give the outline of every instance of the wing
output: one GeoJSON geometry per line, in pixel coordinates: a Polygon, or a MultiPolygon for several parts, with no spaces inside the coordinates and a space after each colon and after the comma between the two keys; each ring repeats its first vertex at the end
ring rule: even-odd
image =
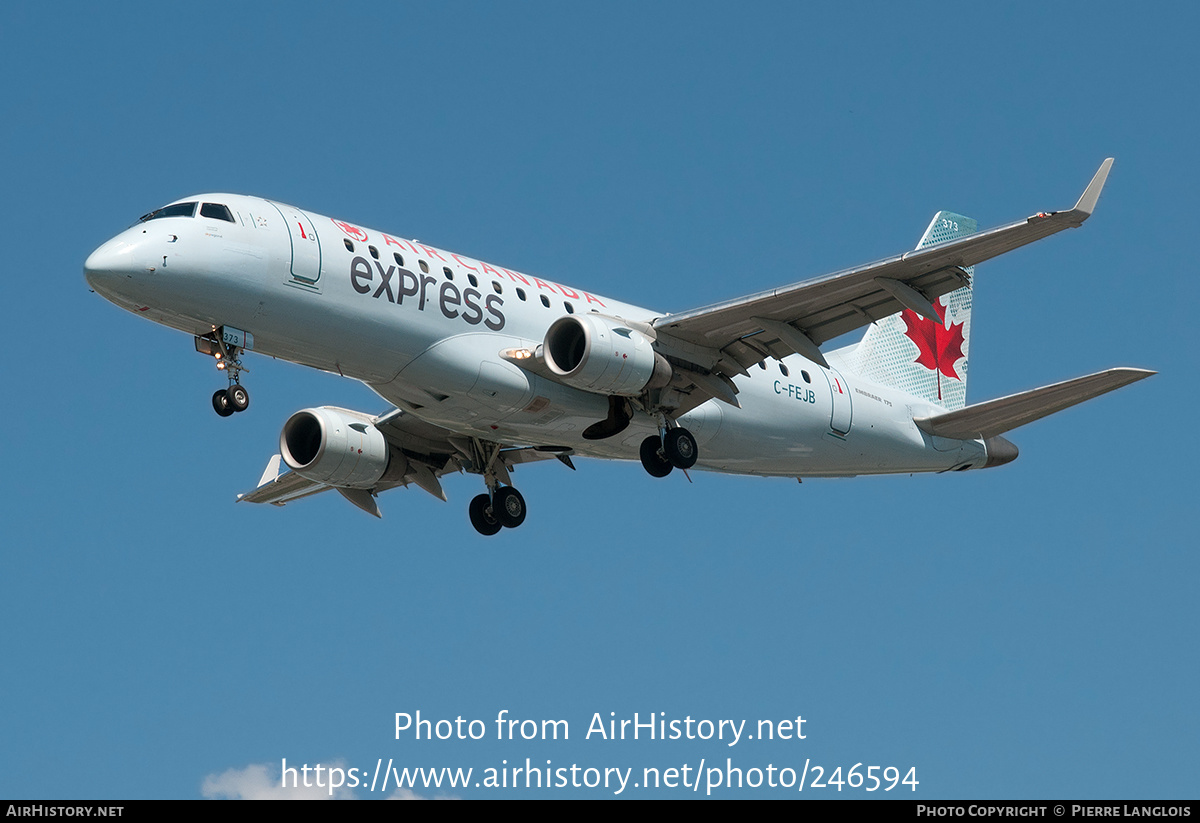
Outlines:
{"type": "Polygon", "coordinates": [[[967,284],[967,268],[1063,230],[1080,226],[1092,213],[1113,161],[1110,157],[1104,161],[1072,210],[1035,214],[1025,220],[810,280],[685,312],[658,317],[652,323],[660,348],[677,359],[709,370],[692,383],[702,393],[729,400],[730,377],[768,357],[780,358],[797,352],[827,367],[819,348],[822,343],[907,308],[930,317],[934,300],[967,284]],[[725,384],[725,390],[715,384],[714,379],[725,384]]]}
{"type": "Polygon", "coordinates": [[[399,450],[407,460],[407,470],[402,479],[383,481],[370,490],[345,488],[312,481],[292,471],[281,472],[281,455],[272,455],[256,489],[238,496],[238,502],[264,503],[281,506],[289,502],[334,489],[356,506],[377,517],[382,517],[374,498],[379,492],[413,484],[444,501],[447,499],[440,482],[441,476],[458,471],[481,472],[484,460],[490,460],[492,468],[507,484],[507,472],[517,464],[557,458],[573,469],[568,453],[527,447],[491,444],[495,454],[484,454],[479,444],[452,431],[421,420],[399,409],[375,417],[346,409],[334,409],[340,413],[361,419],[379,429],[389,444],[399,450]]]}

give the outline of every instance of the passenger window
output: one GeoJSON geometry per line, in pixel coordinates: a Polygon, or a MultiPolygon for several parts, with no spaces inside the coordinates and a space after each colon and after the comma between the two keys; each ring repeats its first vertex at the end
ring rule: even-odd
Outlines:
{"type": "Polygon", "coordinates": [[[786,366],[782,363],[780,363],[779,366],[781,374],[786,377],[789,376],[789,372],[786,366]]]}
{"type": "Polygon", "coordinates": [[[766,367],[765,359],[764,361],[760,361],[758,365],[759,365],[760,369],[765,370],[766,370],[767,366],[766,367]]]}
{"type": "Polygon", "coordinates": [[[156,219],[170,217],[194,217],[197,203],[193,202],[189,202],[170,205],[151,212],[141,217],[138,222],[144,222],[156,219]]]}
{"type": "Polygon", "coordinates": [[[498,294],[502,294],[502,288],[500,284],[493,280],[491,284],[494,291],[498,294]]]}
{"type": "Polygon", "coordinates": [[[394,259],[399,266],[402,267],[404,266],[404,262],[402,257],[398,252],[393,254],[394,259]]]}
{"type": "Polygon", "coordinates": [[[516,291],[518,298],[522,301],[526,301],[526,295],[523,289],[517,287],[516,291]]]}
{"type": "Polygon", "coordinates": [[[352,242],[348,239],[343,238],[343,242],[346,249],[351,252],[354,252],[354,247],[352,242]]]}
{"type": "Polygon", "coordinates": [[[805,383],[812,383],[811,378],[808,372],[802,369],[801,375],[805,383]]]}
{"type": "Polygon", "coordinates": [[[453,278],[453,273],[449,267],[443,267],[443,272],[447,279],[452,280],[453,278]]]}
{"type": "Polygon", "coordinates": [[[429,270],[428,264],[423,260],[418,260],[419,266],[422,272],[428,274],[429,270]]]}
{"type": "Polygon", "coordinates": [[[478,287],[478,281],[475,275],[469,273],[468,279],[472,287],[478,287]]]}
{"type": "Polygon", "coordinates": [[[379,260],[379,253],[377,248],[373,246],[368,246],[369,252],[374,259],[379,260]]]}
{"type": "Polygon", "coordinates": [[[564,307],[568,314],[574,314],[574,309],[572,304],[564,301],[564,307]]]}
{"type": "Polygon", "coordinates": [[[549,308],[550,306],[550,300],[544,295],[540,295],[540,299],[544,307],[549,308]]]}
{"type": "Polygon", "coordinates": [[[200,212],[201,216],[207,218],[227,221],[232,223],[236,222],[229,208],[223,204],[205,203],[201,207],[200,212]]]}

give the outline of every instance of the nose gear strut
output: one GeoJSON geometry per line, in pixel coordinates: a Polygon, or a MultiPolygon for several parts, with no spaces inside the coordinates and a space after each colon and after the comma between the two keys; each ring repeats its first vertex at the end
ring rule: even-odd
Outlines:
{"type": "Polygon", "coordinates": [[[246,410],[250,401],[249,393],[239,382],[239,375],[250,370],[241,363],[243,347],[224,341],[223,326],[207,335],[195,337],[197,351],[216,358],[216,368],[227,375],[229,384],[227,389],[218,389],[212,396],[212,405],[217,414],[224,417],[246,410]]]}

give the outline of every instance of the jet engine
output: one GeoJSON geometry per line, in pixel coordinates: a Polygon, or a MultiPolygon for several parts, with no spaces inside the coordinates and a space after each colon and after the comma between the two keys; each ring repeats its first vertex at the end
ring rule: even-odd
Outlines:
{"type": "Polygon", "coordinates": [[[299,475],[312,481],[344,488],[372,489],[383,479],[402,477],[407,468],[407,461],[398,452],[394,455],[382,433],[364,417],[353,416],[345,411],[327,407],[300,410],[292,415],[284,425],[280,438],[280,450],[285,463],[299,475]]]}
{"type": "Polygon", "coordinates": [[[554,322],[546,333],[543,348],[545,363],[561,382],[575,388],[606,395],[637,396],[647,389],[661,388],[670,381],[672,372],[669,363],[653,349],[653,342],[640,332],[615,319],[590,313],[581,315],[567,315],[554,322]]]}

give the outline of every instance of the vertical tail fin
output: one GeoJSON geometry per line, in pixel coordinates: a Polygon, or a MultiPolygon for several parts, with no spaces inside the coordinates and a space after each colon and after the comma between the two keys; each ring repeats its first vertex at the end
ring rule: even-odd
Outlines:
{"type": "MultiPolygon", "coordinates": [[[[840,361],[853,372],[876,383],[894,387],[950,410],[965,407],[972,300],[971,284],[934,300],[934,307],[944,319],[940,326],[908,309],[873,323],[857,346],[837,352],[840,361]]],[[[924,247],[973,234],[977,231],[977,221],[949,211],[941,211],[935,215],[916,248],[924,247]]],[[[965,269],[973,284],[973,267],[965,269]]]]}

